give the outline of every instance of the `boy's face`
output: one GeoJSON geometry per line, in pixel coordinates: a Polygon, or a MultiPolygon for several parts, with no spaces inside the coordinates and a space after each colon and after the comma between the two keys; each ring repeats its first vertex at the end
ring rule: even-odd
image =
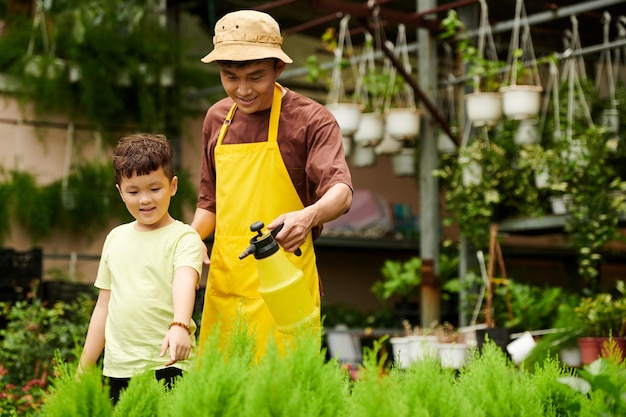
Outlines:
{"type": "Polygon", "coordinates": [[[229,96],[237,105],[239,111],[249,114],[262,110],[269,109],[272,104],[273,94],[276,80],[285,68],[285,64],[281,61],[277,61],[273,59],[267,59],[263,60],[253,61],[243,67],[228,66],[220,64],[220,75],[222,84],[225,91],[229,96]]]}
{"type": "Polygon", "coordinates": [[[157,229],[171,223],[171,218],[168,211],[171,198],[177,192],[177,176],[170,181],[164,172],[162,166],[158,170],[154,171],[147,175],[137,176],[135,173],[131,178],[123,177],[120,184],[116,185],[122,199],[125,204],[128,211],[137,221],[137,230],[145,231],[157,229]]]}

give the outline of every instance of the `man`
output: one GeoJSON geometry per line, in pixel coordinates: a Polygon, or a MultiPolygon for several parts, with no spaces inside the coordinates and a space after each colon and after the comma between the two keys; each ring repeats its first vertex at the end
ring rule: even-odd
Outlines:
{"type": "Polygon", "coordinates": [[[200,347],[217,324],[227,340],[237,316],[244,319],[255,336],[258,353],[262,354],[270,336],[281,347],[290,336],[277,330],[275,322],[259,293],[255,260],[252,256],[240,260],[239,256],[249,244],[251,236],[250,224],[262,220],[270,230],[283,226],[276,238],[293,263],[303,271],[310,292],[318,309],[320,304],[320,285],[312,241],[319,236],[323,224],[340,216],[348,210],[352,201],[352,184],[342,145],[342,135],[334,118],[323,106],[275,83],[287,64],[293,62],[281,49],[282,41],[279,25],[271,16],[262,12],[246,10],[229,13],[217,22],[213,39],[214,49],[201,60],[206,63],[217,62],[223,87],[228,96],[212,106],[206,114],[203,126],[203,148],[200,193],[192,225],[203,239],[215,233],[201,324],[200,347]],[[293,254],[300,247],[302,256],[293,254]]]}

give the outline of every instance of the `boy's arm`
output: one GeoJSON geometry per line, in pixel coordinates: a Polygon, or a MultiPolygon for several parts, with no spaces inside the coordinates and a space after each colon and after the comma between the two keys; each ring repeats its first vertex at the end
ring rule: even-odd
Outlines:
{"type": "Polygon", "coordinates": [[[199,275],[195,269],[186,265],[175,270],[172,291],[174,314],[172,323],[181,323],[188,327],[186,328],[180,325],[172,325],[168,331],[163,341],[161,348],[161,355],[163,358],[169,346],[170,354],[170,360],[164,365],[169,366],[180,360],[188,359],[190,352],[190,348],[189,325],[191,322],[195,301],[195,296],[196,286],[199,279],[199,275]]]}
{"type": "Polygon", "coordinates": [[[105,325],[108,314],[108,308],[110,297],[110,290],[100,289],[96,304],[92,313],[86,338],[78,367],[78,373],[86,368],[94,365],[98,360],[104,348],[105,342],[105,325]]]}

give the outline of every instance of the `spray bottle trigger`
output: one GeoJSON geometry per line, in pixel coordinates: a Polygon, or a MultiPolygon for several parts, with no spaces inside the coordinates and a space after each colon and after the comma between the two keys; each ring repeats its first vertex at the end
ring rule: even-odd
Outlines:
{"type": "MultiPolygon", "coordinates": [[[[284,223],[276,227],[275,229],[271,230],[271,235],[275,238],[277,234],[281,231],[284,226],[284,223]]],[[[300,248],[297,248],[294,252],[295,255],[297,256],[301,256],[302,253],[300,248]]]]}

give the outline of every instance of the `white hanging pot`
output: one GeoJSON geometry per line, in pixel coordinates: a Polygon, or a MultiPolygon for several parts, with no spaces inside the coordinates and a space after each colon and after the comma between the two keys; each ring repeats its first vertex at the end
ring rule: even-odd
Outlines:
{"type": "Polygon", "coordinates": [[[65,60],[58,58],[54,58],[50,61],[46,62],[43,56],[36,55],[29,58],[24,68],[24,73],[27,75],[38,78],[57,79],[64,72],[67,65],[65,60]]]}
{"type": "MultiPolygon", "coordinates": [[[[446,154],[453,155],[457,153],[457,146],[453,140],[449,136],[446,132],[440,131],[438,135],[437,145],[438,151],[442,154],[446,154]]],[[[455,133],[454,128],[451,132],[455,133]]]]}
{"type": "Polygon", "coordinates": [[[393,108],[385,111],[385,131],[394,138],[401,140],[410,140],[415,138],[419,134],[420,128],[420,121],[421,113],[418,109],[412,108],[393,108]]]}
{"type": "Polygon", "coordinates": [[[358,104],[350,103],[332,103],[325,106],[333,115],[338,123],[343,136],[352,136],[358,129],[361,117],[361,109],[358,104]]]}
{"type": "Polygon", "coordinates": [[[479,184],[482,180],[482,166],[476,161],[470,161],[470,163],[462,168],[462,184],[465,186],[475,186],[479,184]]]}
{"type": "Polygon", "coordinates": [[[342,143],[345,157],[349,156],[352,150],[352,138],[349,136],[343,136],[342,139],[342,143]]]}
{"type": "Polygon", "coordinates": [[[415,148],[404,148],[398,153],[392,155],[392,162],[393,170],[396,176],[411,176],[415,175],[415,148]]]}
{"type": "Polygon", "coordinates": [[[609,133],[615,134],[619,133],[619,111],[615,108],[609,108],[603,110],[601,116],[600,124],[607,129],[609,133]]]}
{"type": "Polygon", "coordinates": [[[392,155],[398,153],[402,149],[403,145],[403,141],[392,137],[392,136],[387,133],[384,133],[383,139],[375,148],[375,152],[379,155],[392,155]]]}
{"type": "Polygon", "coordinates": [[[558,215],[562,215],[568,213],[572,203],[573,198],[570,194],[561,195],[549,196],[548,198],[550,202],[553,214],[558,215]]]}
{"type": "Polygon", "coordinates": [[[475,127],[484,126],[493,126],[502,118],[502,95],[498,92],[474,92],[465,95],[466,109],[466,115],[468,119],[475,127]]]}
{"type": "Polygon", "coordinates": [[[543,167],[541,168],[536,170],[534,175],[536,188],[541,189],[545,189],[549,187],[550,183],[550,173],[547,167],[543,167]]]}
{"type": "Polygon", "coordinates": [[[539,125],[537,119],[525,119],[520,121],[520,123],[515,133],[514,140],[515,145],[526,145],[535,144],[539,142],[539,125]]]}
{"type": "Polygon", "coordinates": [[[360,143],[354,143],[351,155],[351,162],[354,167],[369,167],[374,165],[376,161],[376,157],[375,148],[372,146],[367,146],[360,143]]]}
{"type": "Polygon", "coordinates": [[[376,112],[369,113],[362,113],[360,121],[357,131],[354,134],[354,142],[372,145],[376,145],[382,140],[384,132],[384,123],[382,115],[376,112]]]}
{"type": "Polygon", "coordinates": [[[541,104],[541,93],[544,89],[540,86],[530,85],[511,85],[502,87],[498,90],[502,93],[502,99],[503,113],[509,118],[517,120],[522,120],[534,117],[539,113],[541,104]]]}

